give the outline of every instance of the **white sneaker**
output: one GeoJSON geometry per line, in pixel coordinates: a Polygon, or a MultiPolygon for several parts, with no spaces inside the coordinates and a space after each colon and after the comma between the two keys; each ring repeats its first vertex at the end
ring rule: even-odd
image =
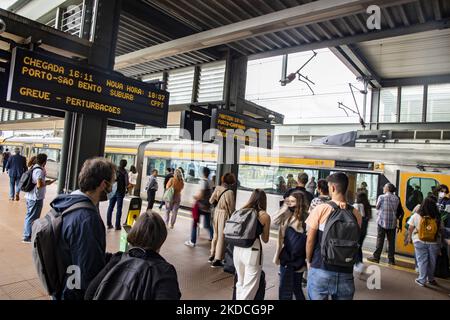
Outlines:
{"type": "Polygon", "coordinates": [[[196,245],[189,240],[183,243],[185,244],[185,245],[190,247],[192,248],[196,247],[194,246],[196,245]]]}

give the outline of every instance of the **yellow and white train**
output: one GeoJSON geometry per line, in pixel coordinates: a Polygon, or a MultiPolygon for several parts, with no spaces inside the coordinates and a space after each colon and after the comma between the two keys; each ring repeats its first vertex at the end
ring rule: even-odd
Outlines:
{"type": "MultiPolygon", "coordinates": [[[[425,197],[439,184],[450,184],[450,151],[440,146],[424,148],[400,148],[366,144],[360,147],[301,146],[295,147],[282,147],[269,150],[247,147],[240,153],[237,200],[237,206],[243,205],[254,188],[262,188],[268,193],[268,212],[273,213],[277,210],[284,191],[284,184],[279,181],[286,181],[289,173],[295,178],[300,171],[318,179],[323,178],[336,171],[345,171],[350,179],[348,198],[352,201],[361,182],[366,182],[370,200],[373,206],[378,196],[382,193],[382,187],[387,182],[391,182],[398,187],[398,191],[405,213],[404,219],[408,218],[415,203],[411,193],[418,192],[425,197]]],[[[158,169],[160,186],[162,185],[166,167],[176,168],[181,167],[185,170],[186,185],[182,194],[182,206],[190,207],[193,203],[193,196],[197,191],[202,166],[210,167],[213,176],[216,169],[217,145],[188,142],[159,141],[148,145],[145,152],[142,183],[144,186],[152,169],[158,169]]],[[[61,138],[26,138],[14,137],[0,141],[4,149],[19,146],[22,150],[22,154],[28,157],[38,153],[46,153],[48,157],[47,171],[49,176],[56,178],[58,174],[61,148],[61,138]]],[[[127,139],[111,139],[106,141],[105,156],[117,163],[122,159],[127,159],[128,167],[135,162],[139,141],[127,139]]],[[[396,249],[397,253],[410,255],[414,252],[412,245],[404,246],[403,237],[400,233],[397,237],[396,249]]],[[[369,226],[368,240],[370,248],[375,244],[376,227],[375,218],[369,226]]],[[[157,199],[161,199],[163,191],[161,186],[157,192],[157,199]]],[[[146,199],[145,188],[141,188],[141,198],[146,199]]]]}

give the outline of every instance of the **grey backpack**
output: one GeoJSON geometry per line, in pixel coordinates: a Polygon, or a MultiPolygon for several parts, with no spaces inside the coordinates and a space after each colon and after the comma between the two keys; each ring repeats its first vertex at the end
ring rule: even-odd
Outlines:
{"type": "Polygon", "coordinates": [[[356,258],[359,247],[360,227],[353,213],[353,207],[349,205],[344,209],[340,208],[335,202],[329,200],[328,204],[333,207],[333,211],[326,222],[321,241],[321,253],[324,263],[328,265],[342,267],[352,267],[356,261],[356,258]]]}
{"type": "Polygon", "coordinates": [[[79,209],[89,209],[97,212],[97,209],[91,201],[83,201],[74,204],[61,213],[52,208],[46,215],[46,216],[35,221],[32,226],[32,257],[39,279],[49,295],[59,298],[65,285],[63,284],[67,271],[67,266],[61,258],[60,249],[60,241],[62,222],[63,217],[69,213],[79,209]]]}
{"type": "Polygon", "coordinates": [[[255,209],[251,208],[244,208],[234,212],[226,223],[224,230],[224,236],[227,243],[235,246],[240,247],[248,248],[252,246],[257,236],[258,217],[258,213],[255,209]]]}

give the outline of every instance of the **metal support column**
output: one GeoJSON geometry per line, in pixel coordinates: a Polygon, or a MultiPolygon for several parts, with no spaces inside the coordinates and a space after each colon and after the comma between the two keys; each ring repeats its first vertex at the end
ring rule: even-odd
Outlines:
{"type": "MultiPolygon", "coordinates": [[[[69,192],[78,188],[78,175],[84,162],[91,157],[104,155],[107,125],[107,119],[95,116],[76,114],[72,114],[71,124],[65,123],[64,132],[65,137],[69,134],[69,141],[64,141],[62,159],[65,159],[66,165],[62,171],[69,170],[65,175],[60,174],[60,179],[59,186],[64,186],[65,192],[69,192]]],[[[91,39],[93,39],[93,43],[89,53],[88,64],[113,70],[115,58],[115,52],[121,8],[121,0],[98,0],[93,2],[94,9],[90,9],[97,14],[92,20],[96,24],[91,27],[95,34],[91,34],[91,39]]],[[[58,188],[58,192],[63,190],[58,188]]]]}
{"type": "MultiPolygon", "coordinates": [[[[247,57],[238,54],[233,51],[229,51],[227,57],[225,75],[224,92],[225,108],[242,114],[244,110],[240,110],[238,102],[239,99],[245,99],[245,95],[247,71],[247,57]]],[[[241,145],[235,139],[223,138],[222,142],[219,146],[219,154],[216,177],[216,182],[220,184],[220,178],[226,173],[231,172],[238,178],[240,147],[241,145]]]]}

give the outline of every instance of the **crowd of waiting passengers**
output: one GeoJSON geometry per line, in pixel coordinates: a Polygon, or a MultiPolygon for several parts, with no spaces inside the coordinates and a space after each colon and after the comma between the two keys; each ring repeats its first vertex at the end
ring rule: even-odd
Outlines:
{"type": "MultiPolygon", "coordinates": [[[[3,167],[10,177],[10,201],[18,201],[20,190],[26,190],[27,209],[24,226],[23,243],[33,243],[33,258],[39,275],[46,289],[54,299],[68,300],[93,299],[126,299],[130,300],[181,299],[176,269],[159,254],[170,229],[174,229],[185,179],[183,169],[168,169],[163,185],[164,193],[159,209],[165,206],[165,219],[153,210],[155,194],[158,189],[157,170],[153,170],[146,186],[148,206],[134,224],[127,236],[129,250],[112,254],[106,252],[106,228],[120,230],[123,199],[136,185],[137,174],[134,166],[128,173],[126,160],[121,160],[118,168],[106,158],[93,158],[85,162],[78,176],[79,189],[69,194],[60,194],[51,203],[51,210],[44,218],[40,219],[46,187],[55,181],[46,179],[46,154],[40,154],[27,161],[18,148],[7,159],[3,167]],[[106,227],[99,213],[99,202],[109,200],[106,227]],[[77,266],[75,274],[63,272],[70,266],[77,266]],[[115,227],[112,224],[112,214],[117,203],[115,227]]],[[[265,293],[265,275],[263,269],[263,247],[269,240],[271,224],[278,226],[277,248],[273,261],[279,268],[279,300],[305,300],[303,289],[305,283],[308,300],[353,299],[355,290],[354,273],[365,273],[362,248],[372,211],[365,182],[358,188],[354,204],[349,204],[346,198],[349,180],[345,173],[338,172],[318,181],[304,173],[299,174],[296,181],[290,176],[279,210],[275,213],[267,213],[267,196],[262,189],[254,189],[247,203],[241,208],[235,209],[235,176],[229,172],[222,176],[220,185],[215,186],[209,169],[205,167],[192,212],[191,237],[184,245],[196,248],[200,216],[209,234],[211,245],[208,261],[213,268],[221,268],[235,275],[233,298],[239,300],[262,300],[265,293]]],[[[445,241],[448,237],[450,203],[448,186],[441,185],[415,205],[406,224],[405,243],[413,243],[418,276],[414,281],[420,286],[436,286],[435,272],[448,273],[448,262],[445,241]]],[[[385,237],[388,242],[388,264],[395,265],[395,234],[402,229],[403,209],[394,185],[387,183],[376,204],[377,242],[375,251],[366,260],[375,263],[380,263],[385,237]]]]}

